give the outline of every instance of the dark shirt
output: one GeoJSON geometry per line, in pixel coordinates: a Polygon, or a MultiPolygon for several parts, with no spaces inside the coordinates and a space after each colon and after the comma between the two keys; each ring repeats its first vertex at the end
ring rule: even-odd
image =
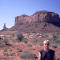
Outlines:
{"type": "Polygon", "coordinates": [[[49,51],[47,52],[43,50],[40,51],[41,55],[41,60],[54,60],[54,56],[55,52],[54,50],[49,49],[49,51]]]}

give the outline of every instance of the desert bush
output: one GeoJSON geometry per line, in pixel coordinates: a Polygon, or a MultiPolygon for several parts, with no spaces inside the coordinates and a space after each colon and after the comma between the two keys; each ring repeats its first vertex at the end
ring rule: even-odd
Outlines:
{"type": "Polygon", "coordinates": [[[51,43],[56,43],[57,39],[58,41],[58,36],[53,34],[53,37],[49,39],[51,43]]]}
{"type": "Polygon", "coordinates": [[[31,40],[31,42],[35,45],[39,44],[41,47],[43,45],[43,41],[42,40],[38,40],[34,39],[36,40],[31,40]]]}
{"type": "Polygon", "coordinates": [[[34,39],[36,40],[31,40],[32,43],[36,45],[38,42],[38,40],[34,39]]]}
{"type": "Polygon", "coordinates": [[[28,51],[24,51],[22,55],[19,56],[22,58],[31,58],[38,57],[30,51],[26,50],[28,51]]]}
{"type": "Polygon", "coordinates": [[[9,48],[9,46],[7,46],[3,48],[4,52],[8,52],[7,51],[9,48]]]}
{"type": "Polygon", "coordinates": [[[57,45],[52,45],[53,48],[57,48],[57,45]]]}
{"type": "Polygon", "coordinates": [[[53,41],[57,40],[58,38],[58,36],[57,35],[53,35],[53,41]]]}
{"type": "Polygon", "coordinates": [[[10,55],[6,52],[2,53],[5,55],[3,56],[8,56],[10,55]]]}
{"type": "Polygon", "coordinates": [[[5,38],[4,41],[4,43],[8,44],[7,43],[9,42],[7,38],[5,38]]]}
{"type": "Polygon", "coordinates": [[[28,50],[26,50],[22,53],[27,54],[32,54],[32,52],[28,50]]]}
{"type": "Polygon", "coordinates": [[[17,48],[17,52],[22,52],[22,49],[17,48]]]}
{"type": "Polygon", "coordinates": [[[22,34],[18,34],[17,37],[18,41],[22,42],[21,41],[23,40],[24,36],[22,34]]]}
{"type": "Polygon", "coordinates": [[[48,37],[48,35],[42,35],[42,38],[44,38],[48,37]]]}
{"type": "Polygon", "coordinates": [[[25,37],[22,41],[22,42],[27,43],[28,43],[28,41],[25,37]]]}
{"type": "Polygon", "coordinates": [[[10,44],[8,39],[6,37],[4,40],[5,45],[10,46],[12,45],[10,44]]]}
{"type": "Polygon", "coordinates": [[[25,38],[24,37],[22,34],[18,34],[20,35],[17,35],[17,40],[18,42],[22,42],[27,43],[29,41],[25,38]]]}
{"type": "Polygon", "coordinates": [[[31,47],[32,47],[32,44],[29,44],[26,46],[31,47]]]}
{"type": "Polygon", "coordinates": [[[3,43],[4,40],[2,40],[4,39],[0,37],[0,44],[3,43]]]}
{"type": "Polygon", "coordinates": [[[40,46],[43,46],[43,42],[40,42],[40,46]]]}
{"type": "Polygon", "coordinates": [[[60,40],[56,40],[55,43],[60,43],[60,40]]]}
{"type": "Polygon", "coordinates": [[[16,56],[16,54],[14,53],[10,53],[9,56],[16,56]]]}
{"type": "Polygon", "coordinates": [[[58,40],[58,36],[57,35],[53,35],[52,41],[53,40],[52,42],[55,43],[60,44],[60,40],[58,40]]]}

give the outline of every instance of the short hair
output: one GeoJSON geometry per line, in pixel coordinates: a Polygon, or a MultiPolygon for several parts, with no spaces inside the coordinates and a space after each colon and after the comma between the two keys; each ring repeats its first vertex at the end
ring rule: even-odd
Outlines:
{"type": "Polygon", "coordinates": [[[47,43],[50,44],[49,40],[44,40],[43,44],[47,43]]]}

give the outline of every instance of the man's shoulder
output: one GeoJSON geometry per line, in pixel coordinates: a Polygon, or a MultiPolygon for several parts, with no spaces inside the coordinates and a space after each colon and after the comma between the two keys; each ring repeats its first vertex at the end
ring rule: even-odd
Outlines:
{"type": "Polygon", "coordinates": [[[50,48],[49,53],[54,55],[55,53],[55,51],[51,49],[50,48]]]}
{"type": "Polygon", "coordinates": [[[43,49],[39,51],[41,52],[40,53],[44,52],[44,49],[43,49]]]}
{"type": "Polygon", "coordinates": [[[51,49],[48,51],[54,52],[55,52],[55,51],[51,49]]]}
{"type": "MultiPolygon", "coordinates": [[[[54,53],[55,53],[55,51],[51,49],[49,49],[49,52],[54,53]]],[[[42,50],[39,51],[40,53],[45,52],[43,48],[42,50]]]]}

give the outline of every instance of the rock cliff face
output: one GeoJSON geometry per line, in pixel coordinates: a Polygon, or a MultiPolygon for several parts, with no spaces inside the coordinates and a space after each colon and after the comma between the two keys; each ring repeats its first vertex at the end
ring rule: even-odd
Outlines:
{"type": "Polygon", "coordinates": [[[15,25],[30,24],[33,23],[38,23],[45,22],[53,24],[59,26],[60,25],[59,21],[60,23],[60,20],[59,15],[53,12],[43,11],[39,11],[41,12],[37,12],[31,16],[24,15],[20,16],[17,16],[15,19],[15,25]]]}

